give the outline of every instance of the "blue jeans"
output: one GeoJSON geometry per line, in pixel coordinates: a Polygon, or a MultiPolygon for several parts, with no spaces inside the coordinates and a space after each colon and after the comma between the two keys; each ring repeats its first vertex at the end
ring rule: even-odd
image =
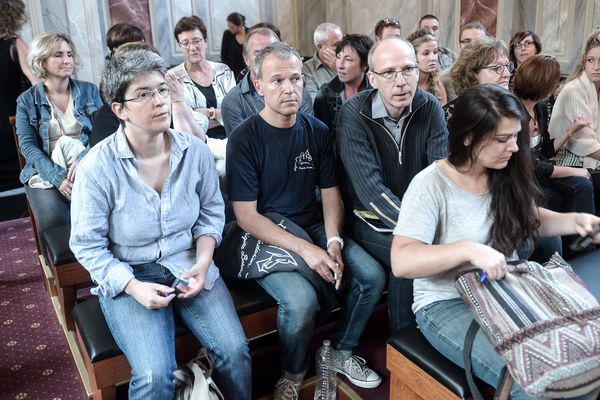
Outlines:
{"type": "MultiPolygon", "coordinates": [[[[464,368],[463,356],[464,340],[468,329],[473,319],[472,314],[461,298],[435,302],[420,309],[416,315],[417,321],[421,331],[433,347],[454,363],[464,368]]],[[[472,351],[472,368],[473,374],[490,385],[495,387],[498,383],[500,373],[505,364],[502,359],[495,351],[490,343],[481,330],[479,330],[474,341],[472,351]]],[[[520,386],[513,384],[510,395],[511,400],[536,399],[526,394],[520,386]]],[[[595,400],[600,390],[596,390],[590,394],[576,398],[583,399],[595,400]]]]}
{"type": "Polygon", "coordinates": [[[42,239],[42,235],[47,229],[58,226],[70,223],[70,202],[54,187],[47,189],[32,188],[25,184],[25,192],[35,218],[38,231],[38,238],[43,256],[46,260],[47,255],[45,243],[42,239]]]}
{"type": "MultiPolygon", "coordinates": [[[[308,350],[314,331],[315,320],[319,307],[316,291],[309,281],[298,272],[274,272],[256,280],[278,302],[278,332],[281,344],[284,371],[293,375],[303,374],[308,368],[309,357],[308,350]]],[[[380,297],[385,285],[385,276],[379,263],[350,238],[344,238],[345,244],[342,254],[345,263],[344,280],[350,279],[348,292],[341,301],[341,310],[331,336],[332,344],[335,349],[352,351],[358,344],[360,337],[380,297]]],[[[326,237],[323,225],[319,224],[305,230],[316,245],[326,249],[326,237]]]]}
{"type": "Polygon", "coordinates": [[[413,301],[413,281],[410,279],[398,278],[394,277],[391,271],[391,263],[390,259],[391,245],[393,237],[392,233],[382,233],[375,231],[360,221],[354,221],[351,231],[352,236],[357,242],[383,265],[389,271],[388,286],[388,295],[387,300],[388,304],[389,322],[390,334],[393,336],[406,326],[415,326],[415,318],[411,309],[413,301]]]}
{"type": "Polygon", "coordinates": [[[594,251],[569,260],[568,261],[574,271],[581,279],[589,290],[596,298],[600,303],[600,249],[594,251]]]}
{"type": "MultiPolygon", "coordinates": [[[[175,299],[165,308],[149,310],[132,297],[124,293],[110,299],[99,295],[100,304],[108,325],[115,340],[127,358],[132,368],[132,377],[129,387],[129,399],[174,399],[173,372],[176,368],[174,333],[175,329],[174,315],[177,315],[180,319],[207,349],[214,361],[214,379],[226,398],[246,400],[251,398],[251,362],[247,342],[230,295],[222,279],[218,279],[211,291],[203,290],[195,297],[188,299],[175,299]]],[[[158,283],[170,286],[175,278],[168,269],[156,263],[149,263],[133,266],[133,271],[136,278],[141,281],[158,283]]]]}
{"type": "Polygon", "coordinates": [[[591,180],[586,178],[580,177],[570,176],[562,178],[552,178],[543,182],[542,187],[547,203],[548,208],[560,212],[582,212],[595,214],[594,199],[594,188],[591,180]]]}

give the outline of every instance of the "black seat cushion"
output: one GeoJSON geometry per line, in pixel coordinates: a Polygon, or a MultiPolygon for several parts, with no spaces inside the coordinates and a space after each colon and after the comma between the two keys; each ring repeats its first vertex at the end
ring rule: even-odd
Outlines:
{"type": "MultiPolygon", "coordinates": [[[[422,369],[434,379],[443,385],[459,397],[466,398],[470,396],[470,392],[466,378],[464,369],[458,366],[449,360],[432,347],[417,327],[408,327],[389,339],[388,343],[407,358],[422,369]]],[[[476,379],[477,384],[479,388],[486,388],[486,384],[476,379]]]]}
{"type": "MultiPolygon", "coordinates": [[[[77,304],[72,311],[75,323],[78,328],[91,361],[95,362],[116,356],[122,353],[113,338],[100,307],[97,295],[77,304]]],[[[244,316],[256,312],[267,309],[276,305],[275,301],[255,282],[250,280],[242,281],[230,280],[226,282],[231,294],[239,316],[244,316]]],[[[187,328],[176,318],[176,337],[188,332],[187,328]]]]}
{"type": "Polygon", "coordinates": [[[50,262],[56,267],[62,265],[71,263],[77,261],[69,246],[70,231],[71,227],[70,224],[66,224],[46,229],[42,234],[42,237],[46,245],[50,262]]]}

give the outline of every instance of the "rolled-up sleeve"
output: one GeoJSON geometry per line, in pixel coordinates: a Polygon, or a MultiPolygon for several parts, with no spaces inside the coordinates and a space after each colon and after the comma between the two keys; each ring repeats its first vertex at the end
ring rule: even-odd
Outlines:
{"type": "Polygon", "coordinates": [[[88,270],[93,280],[99,286],[95,291],[106,297],[112,298],[122,292],[127,284],[134,276],[130,266],[116,258],[109,249],[108,231],[109,233],[110,199],[108,192],[99,186],[89,174],[85,166],[79,166],[72,193],[71,214],[71,224],[70,247],[78,261],[88,270]]]}
{"type": "Polygon", "coordinates": [[[201,158],[199,164],[199,173],[204,179],[200,180],[196,185],[196,190],[200,200],[200,208],[198,217],[192,228],[193,239],[196,240],[198,237],[207,235],[213,237],[217,246],[220,244],[224,225],[224,203],[219,186],[218,176],[213,158],[207,146],[203,144],[200,146],[201,158]]]}

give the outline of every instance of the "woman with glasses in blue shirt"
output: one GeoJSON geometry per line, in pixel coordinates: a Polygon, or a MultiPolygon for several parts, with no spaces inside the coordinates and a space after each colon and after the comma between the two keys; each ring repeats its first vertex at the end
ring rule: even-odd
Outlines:
{"type": "Polygon", "coordinates": [[[230,295],[212,259],[215,246],[220,243],[224,222],[224,209],[216,171],[210,150],[199,138],[169,128],[172,110],[169,85],[165,79],[166,65],[159,55],[146,49],[116,53],[106,65],[102,78],[104,98],[122,123],[117,132],[95,146],[81,162],[73,190],[71,248],[80,263],[86,268],[97,285],[94,289],[111,332],[132,367],[132,379],[129,386],[129,399],[172,399],[174,395],[173,373],[176,368],[174,333],[174,317],[178,317],[206,348],[214,360],[216,381],[227,399],[250,399],[250,358],[247,342],[230,295]]]}

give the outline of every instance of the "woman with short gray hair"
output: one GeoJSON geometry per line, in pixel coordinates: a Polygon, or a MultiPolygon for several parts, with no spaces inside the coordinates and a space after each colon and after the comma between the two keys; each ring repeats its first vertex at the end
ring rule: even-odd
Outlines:
{"type": "Polygon", "coordinates": [[[164,76],[166,67],[159,54],[146,50],[116,52],[107,64],[102,76],[103,96],[122,123],[116,133],[95,146],[81,163],[73,194],[71,248],[78,260],[89,272],[97,286],[92,293],[97,294],[111,332],[132,367],[132,379],[129,386],[129,399],[172,399],[174,395],[173,373],[176,368],[174,333],[174,316],[178,317],[206,348],[214,360],[216,381],[227,399],[250,399],[250,358],[247,342],[230,295],[212,259],[215,246],[219,244],[224,223],[224,208],[212,155],[205,143],[196,137],[169,128],[172,110],[169,86],[164,76]]]}

